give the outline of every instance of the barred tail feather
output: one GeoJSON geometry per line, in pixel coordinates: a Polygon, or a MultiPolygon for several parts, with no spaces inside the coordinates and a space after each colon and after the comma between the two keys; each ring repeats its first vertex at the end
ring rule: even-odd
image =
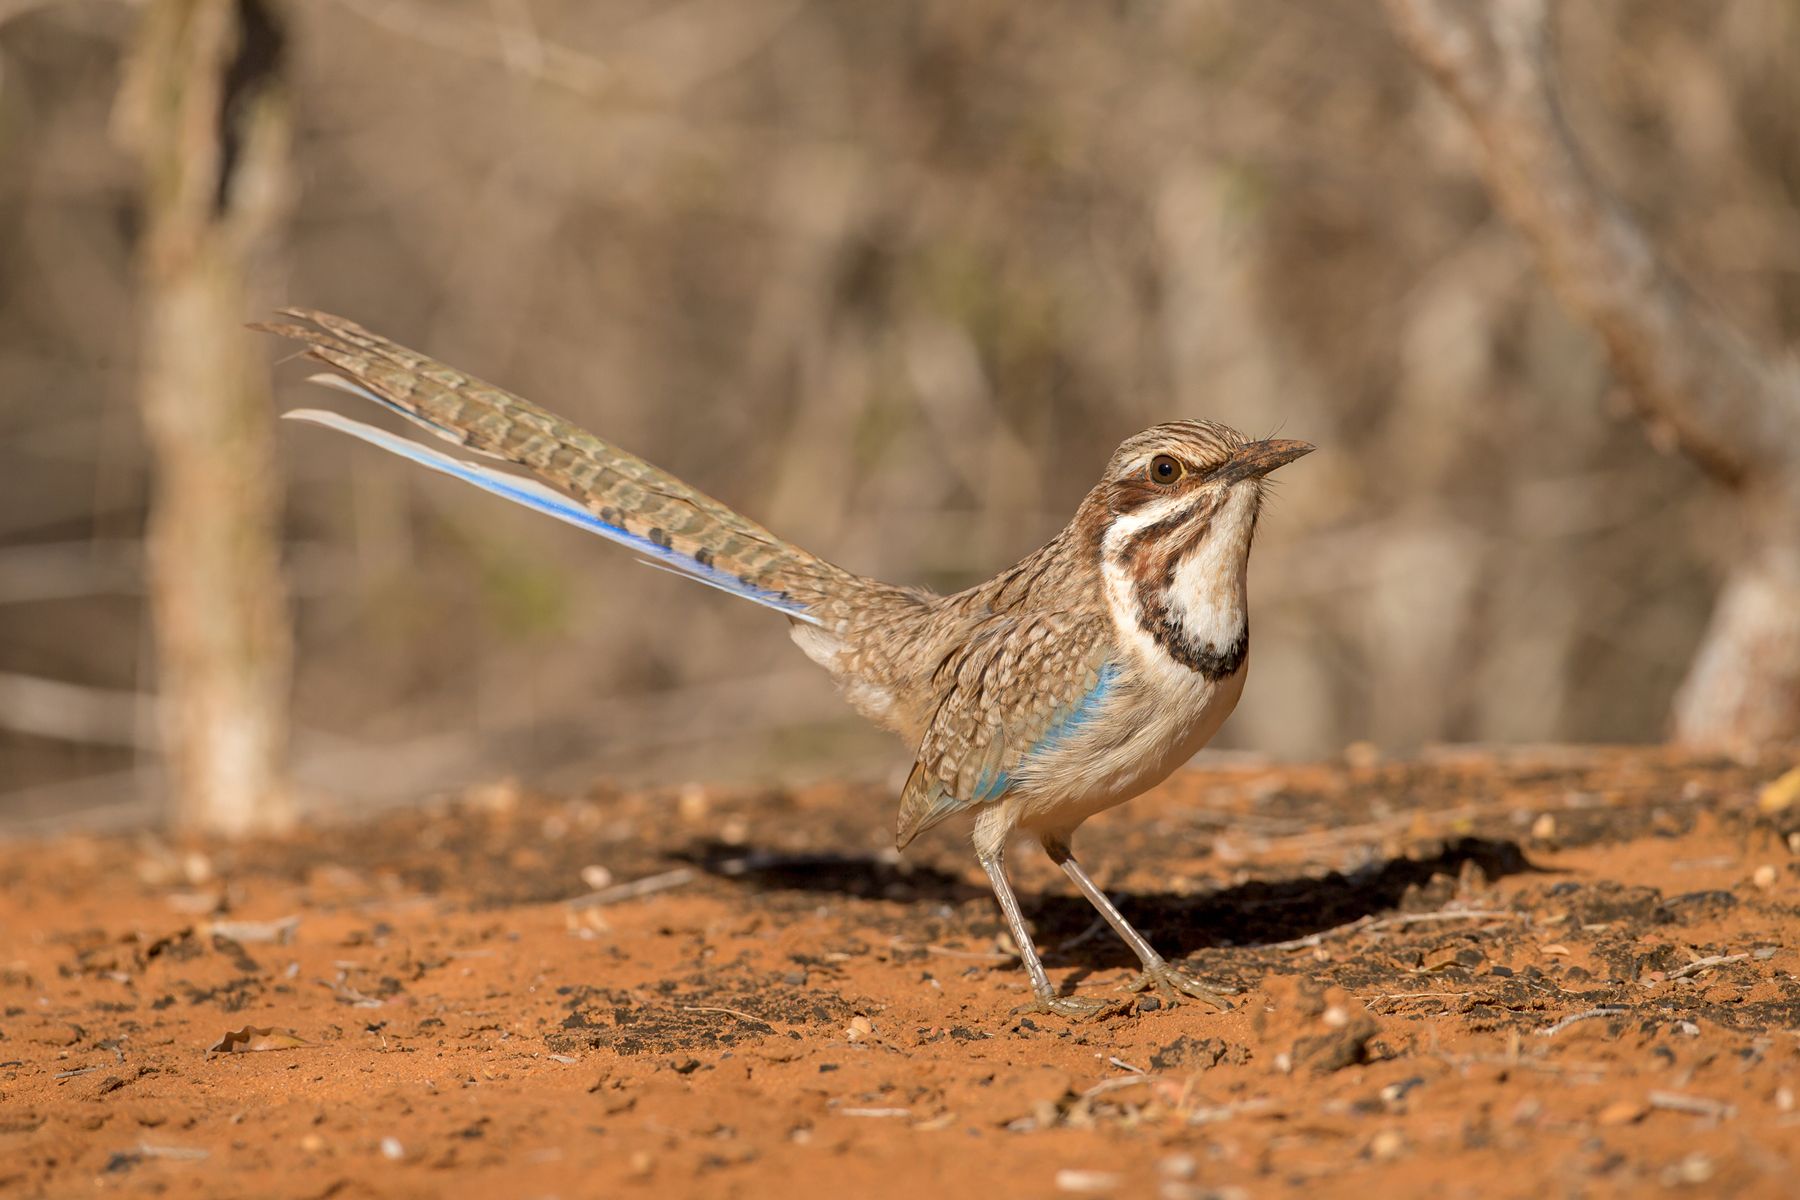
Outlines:
{"type": "MultiPolygon", "coordinates": [[[[284,413],[285,417],[335,429],[431,469],[471,484],[523,506],[627,546],[645,556],[646,564],[676,573],[788,615],[795,620],[818,624],[801,603],[782,594],[759,588],[664,545],[604,521],[570,497],[536,481],[468,462],[331,411],[301,408],[284,413]]],[[[380,399],[338,376],[318,376],[316,381],[374,399],[380,399]]],[[[444,434],[429,421],[382,402],[437,433],[444,434]]]]}
{"type": "Polygon", "coordinates": [[[304,323],[280,322],[251,326],[304,343],[305,355],[338,371],[313,380],[375,403],[467,451],[526,468],[542,482],[475,465],[346,418],[313,411],[292,415],[328,426],[635,549],[653,563],[816,625],[841,619],[845,597],[869,583],[781,539],[759,525],[666,472],[518,396],[456,370],[329,313],[285,308],[281,313],[304,323]]]}

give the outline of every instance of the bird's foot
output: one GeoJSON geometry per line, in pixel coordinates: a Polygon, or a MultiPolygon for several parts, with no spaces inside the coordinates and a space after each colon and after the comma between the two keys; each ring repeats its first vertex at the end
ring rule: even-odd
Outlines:
{"type": "Polygon", "coordinates": [[[1188,998],[1196,999],[1211,1005],[1219,1011],[1232,1011],[1233,1005],[1223,996],[1236,993],[1238,989],[1227,987],[1209,988],[1185,971],[1166,962],[1149,966],[1125,986],[1128,991],[1143,992],[1153,989],[1166,1002],[1173,1006],[1188,998]]]}
{"type": "Polygon", "coordinates": [[[1120,1000],[1068,995],[1045,994],[1036,996],[1032,1001],[1014,1008],[1012,1013],[1045,1013],[1073,1020],[1087,1020],[1097,1018],[1111,1011],[1117,1011],[1122,1007],[1120,1000]]]}

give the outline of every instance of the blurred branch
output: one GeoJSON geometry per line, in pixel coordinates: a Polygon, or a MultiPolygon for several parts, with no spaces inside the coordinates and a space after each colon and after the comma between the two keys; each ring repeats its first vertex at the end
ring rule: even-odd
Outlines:
{"type": "Polygon", "coordinates": [[[154,749],[155,699],[135,693],[89,687],[8,672],[0,672],[0,727],[14,732],[87,744],[154,749]]]}
{"type": "Polygon", "coordinates": [[[1791,471],[1800,457],[1800,374],[1750,343],[1740,331],[1695,297],[1665,264],[1638,225],[1598,183],[1572,140],[1559,100],[1550,61],[1547,0],[1385,0],[1400,38],[1467,118],[1481,142],[1483,170],[1497,203],[1532,242],[1562,301],[1602,336],[1617,372],[1648,419],[1666,424],[1689,456],[1722,480],[1735,482],[1750,474],[1791,471]]]}
{"type": "Polygon", "coordinates": [[[49,601],[96,595],[131,594],[142,590],[142,543],[135,540],[108,540],[7,546],[0,550],[0,605],[49,601]]]}
{"type": "Polygon", "coordinates": [[[1735,486],[1747,544],[1739,548],[1700,650],[1675,705],[1676,736],[1695,743],[1756,743],[1800,738],[1800,376],[1790,362],[1762,348],[1686,289],[1621,205],[1602,188],[1575,145],[1559,102],[1551,63],[1548,0],[1385,0],[1388,15],[1405,45],[1466,117],[1481,143],[1481,165],[1493,198],[1531,242],[1560,299],[1603,338],[1615,370],[1653,429],[1668,429],[1684,452],[1717,479],[1735,486]]]}
{"type": "MultiPolygon", "coordinates": [[[[501,24],[471,18],[419,0],[338,0],[341,6],[374,26],[421,45],[480,61],[494,63],[515,74],[590,98],[602,97],[616,83],[616,76],[604,61],[541,40],[529,24],[517,19],[501,24]]],[[[521,16],[523,6],[507,5],[521,16]]]]}
{"type": "Polygon", "coordinates": [[[23,17],[42,9],[69,4],[73,0],[0,0],[0,28],[15,18],[23,17]]]}
{"type": "Polygon", "coordinates": [[[473,19],[420,0],[336,0],[344,8],[379,28],[424,46],[500,66],[513,75],[588,98],[666,104],[740,63],[763,46],[802,9],[804,0],[770,0],[761,4],[742,0],[691,0],[665,8],[614,35],[615,56],[605,60],[541,38],[524,0],[491,0],[495,20],[473,19]],[[623,64],[642,59],[654,68],[632,73],[623,64]]]}

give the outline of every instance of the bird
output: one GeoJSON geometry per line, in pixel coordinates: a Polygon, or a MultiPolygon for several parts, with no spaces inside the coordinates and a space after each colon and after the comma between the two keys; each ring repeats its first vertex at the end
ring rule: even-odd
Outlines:
{"type": "Polygon", "coordinates": [[[679,479],[532,403],[326,312],[284,307],[279,320],[251,326],[302,343],[301,354],[332,369],[311,379],[374,402],[470,454],[502,461],[536,478],[489,466],[325,409],[297,409],[284,416],[326,426],[628,547],[644,561],[781,613],[799,650],[829,673],[852,708],[918,749],[899,797],[897,848],[952,817],[971,819],[973,852],[989,881],[1029,981],[1033,998],[1020,1009],[1078,1019],[1102,1014],[1125,1000],[1059,993],[1039,956],[1004,866],[1009,844],[1033,837],[1141,962],[1129,991],[1154,990],[1172,1006],[1189,997],[1229,1010],[1228,988],[1210,986],[1156,952],[1076,860],[1070,842],[1081,823],[1156,786],[1209,741],[1240,700],[1248,668],[1247,564],[1270,473],[1316,448],[1292,438],[1252,440],[1216,421],[1182,420],[1159,424],[1123,440],[1067,525],[1044,545],[985,582],[948,595],[858,575],[802,549],[679,479]]]}

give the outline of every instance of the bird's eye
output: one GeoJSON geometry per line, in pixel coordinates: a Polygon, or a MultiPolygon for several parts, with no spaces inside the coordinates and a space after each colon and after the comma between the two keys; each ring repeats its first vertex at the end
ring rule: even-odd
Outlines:
{"type": "Polygon", "coordinates": [[[1185,471],[1181,463],[1172,456],[1165,454],[1158,454],[1149,463],[1148,474],[1151,481],[1160,485],[1172,485],[1184,475],[1185,471]]]}

